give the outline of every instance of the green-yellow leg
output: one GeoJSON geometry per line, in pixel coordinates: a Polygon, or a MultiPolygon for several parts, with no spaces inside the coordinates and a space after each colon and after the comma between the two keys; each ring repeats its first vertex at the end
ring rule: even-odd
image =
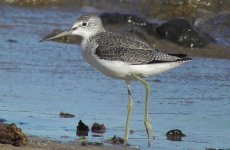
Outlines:
{"type": "Polygon", "coordinates": [[[130,130],[130,123],[132,108],[133,104],[132,103],[131,90],[130,85],[130,81],[126,81],[128,92],[128,111],[126,124],[125,133],[124,144],[127,145],[128,141],[129,134],[130,130]]]}
{"type": "Polygon", "coordinates": [[[145,107],[144,122],[146,129],[148,137],[148,143],[150,147],[150,142],[152,141],[150,141],[153,137],[153,131],[152,127],[151,122],[148,115],[149,103],[148,98],[149,100],[149,95],[150,87],[148,82],[141,78],[137,76],[133,75],[133,78],[139,81],[143,84],[144,84],[146,91],[146,96],[145,107]]]}

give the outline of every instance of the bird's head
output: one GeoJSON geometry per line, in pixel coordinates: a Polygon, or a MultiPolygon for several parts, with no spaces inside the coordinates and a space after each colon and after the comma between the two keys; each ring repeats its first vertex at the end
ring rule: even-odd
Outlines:
{"type": "Polygon", "coordinates": [[[77,35],[87,39],[88,38],[97,34],[105,31],[102,24],[101,20],[98,16],[92,15],[84,15],[86,16],[81,16],[74,24],[70,30],[66,31],[63,32],[57,35],[41,40],[42,41],[46,41],[51,40],[65,36],[70,35],[77,35]]]}

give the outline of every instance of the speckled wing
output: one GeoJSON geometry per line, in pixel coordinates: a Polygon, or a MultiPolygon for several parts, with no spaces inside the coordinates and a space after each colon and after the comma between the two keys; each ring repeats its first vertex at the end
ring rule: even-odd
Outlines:
{"type": "Polygon", "coordinates": [[[171,62],[179,60],[180,58],[176,56],[172,56],[168,54],[159,51],[152,48],[146,43],[138,39],[124,36],[115,33],[107,32],[103,32],[93,37],[98,46],[95,51],[95,54],[101,59],[115,61],[121,61],[126,62],[130,64],[136,64],[134,65],[143,64],[155,63],[166,62],[171,62]]]}

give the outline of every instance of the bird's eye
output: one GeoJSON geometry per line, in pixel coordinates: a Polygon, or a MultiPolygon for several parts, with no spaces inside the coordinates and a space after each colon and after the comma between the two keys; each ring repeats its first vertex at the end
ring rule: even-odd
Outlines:
{"type": "Polygon", "coordinates": [[[86,26],[87,24],[88,23],[84,22],[83,21],[82,26],[86,26]]]}

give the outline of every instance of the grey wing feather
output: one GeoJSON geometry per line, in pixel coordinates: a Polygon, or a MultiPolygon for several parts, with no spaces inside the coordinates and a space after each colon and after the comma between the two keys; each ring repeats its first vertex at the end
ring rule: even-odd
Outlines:
{"type": "Polygon", "coordinates": [[[168,54],[161,52],[152,48],[146,43],[140,40],[133,38],[128,37],[113,33],[106,32],[102,32],[94,37],[94,39],[98,46],[95,51],[95,54],[101,59],[109,60],[114,61],[122,61],[126,62],[130,64],[145,64],[157,62],[165,62],[176,61],[181,58],[174,56],[172,56],[168,54]]]}

